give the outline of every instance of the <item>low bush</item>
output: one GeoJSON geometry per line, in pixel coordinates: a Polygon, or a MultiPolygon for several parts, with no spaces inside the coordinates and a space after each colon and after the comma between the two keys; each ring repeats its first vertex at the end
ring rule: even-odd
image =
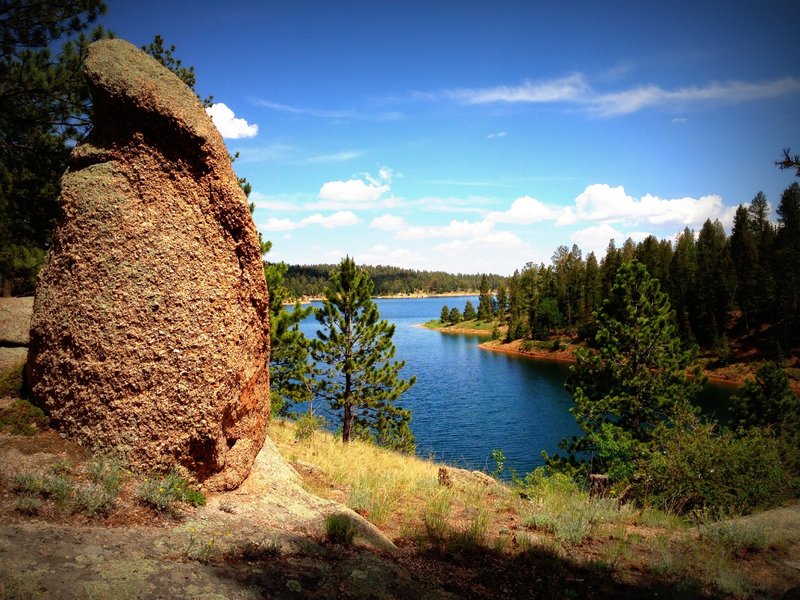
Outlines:
{"type": "Polygon", "coordinates": [[[711,522],[700,525],[698,531],[700,539],[709,543],[712,547],[720,549],[727,553],[736,557],[741,557],[749,552],[765,550],[769,546],[767,532],[761,527],[744,522],[728,520],[728,521],[711,522]]]}
{"type": "Polygon", "coordinates": [[[787,494],[789,477],[782,465],[779,444],[770,430],[755,428],[739,433],[721,429],[715,424],[702,422],[696,415],[685,416],[672,427],[660,426],[655,435],[655,447],[648,457],[639,461],[633,494],[641,501],[680,514],[700,512],[714,516],[722,516],[750,512],[753,508],[777,504],[787,494]]]}
{"type": "Polygon", "coordinates": [[[166,476],[149,478],[140,483],[136,490],[136,498],[144,504],[156,510],[163,512],[171,512],[174,508],[174,503],[183,502],[195,507],[205,505],[206,501],[205,496],[197,490],[193,489],[187,481],[172,469],[166,476]]]}
{"type": "Polygon", "coordinates": [[[309,411],[309,412],[304,413],[296,420],[295,437],[295,442],[303,441],[308,439],[312,436],[314,432],[323,428],[325,424],[325,420],[324,417],[316,415],[309,411]]]}

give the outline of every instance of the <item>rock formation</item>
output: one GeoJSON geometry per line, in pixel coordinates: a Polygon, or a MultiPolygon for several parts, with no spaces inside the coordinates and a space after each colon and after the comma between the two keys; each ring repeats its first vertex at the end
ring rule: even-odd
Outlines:
{"type": "Polygon", "coordinates": [[[51,249],[36,289],[27,369],[32,393],[47,409],[61,431],[85,444],[124,452],[137,471],[183,465],[209,490],[233,489],[246,477],[264,441],[269,412],[268,351],[268,299],[256,230],[221,136],[191,90],[171,72],[127,42],[117,39],[92,43],[84,69],[92,93],[94,126],[89,139],[72,150],[71,166],[62,180],[59,216],[51,249]]]}

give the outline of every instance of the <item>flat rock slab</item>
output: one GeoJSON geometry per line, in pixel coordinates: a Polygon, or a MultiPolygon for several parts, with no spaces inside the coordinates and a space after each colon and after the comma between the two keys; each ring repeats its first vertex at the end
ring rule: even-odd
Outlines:
{"type": "Polygon", "coordinates": [[[0,298],[0,346],[24,347],[28,345],[31,320],[33,309],[33,297],[24,297],[20,298],[0,298]]]}

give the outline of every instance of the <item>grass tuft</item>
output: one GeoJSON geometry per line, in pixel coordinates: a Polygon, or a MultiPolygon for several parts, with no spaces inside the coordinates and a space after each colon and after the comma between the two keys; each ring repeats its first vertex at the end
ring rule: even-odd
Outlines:
{"type": "Polygon", "coordinates": [[[326,517],[325,524],[326,536],[330,542],[342,545],[351,545],[355,535],[355,527],[351,519],[347,515],[339,514],[331,514],[326,517]]]}

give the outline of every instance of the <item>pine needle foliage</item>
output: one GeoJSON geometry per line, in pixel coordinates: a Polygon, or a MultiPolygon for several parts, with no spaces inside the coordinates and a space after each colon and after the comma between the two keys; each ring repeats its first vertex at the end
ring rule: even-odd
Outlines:
{"type": "Polygon", "coordinates": [[[320,325],[316,339],[311,342],[311,356],[319,363],[322,373],[318,381],[317,394],[328,401],[332,410],[342,412],[342,440],[346,443],[356,436],[367,436],[382,445],[404,451],[414,451],[414,439],[409,427],[411,412],[396,405],[396,400],[416,382],[414,376],[407,380],[399,377],[405,361],[394,361],[395,347],[392,341],[395,327],[386,320],[381,320],[377,306],[372,299],[373,283],[368,275],[348,255],[330,275],[323,302],[322,308],[316,310],[316,317],[320,325]]]}

